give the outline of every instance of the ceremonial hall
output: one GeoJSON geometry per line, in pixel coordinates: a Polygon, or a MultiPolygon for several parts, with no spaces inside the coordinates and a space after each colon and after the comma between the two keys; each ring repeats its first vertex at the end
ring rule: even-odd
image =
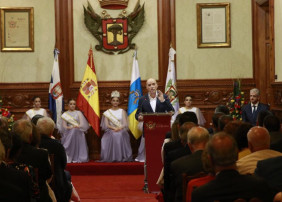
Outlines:
{"type": "MultiPolygon", "coordinates": [[[[212,164],[213,172],[208,172],[199,156],[200,169],[193,170],[189,164],[190,160],[184,158],[201,150],[211,162],[215,163],[207,149],[219,138],[228,143],[228,138],[214,135],[222,132],[236,142],[236,150],[240,156],[228,165],[239,166],[235,173],[241,176],[245,174],[240,171],[241,149],[235,132],[243,124],[248,123],[250,128],[240,130],[244,137],[250,155],[257,153],[250,148],[251,131],[259,130],[254,134],[268,134],[265,140],[270,142],[264,149],[277,152],[256,161],[251,176],[264,178],[271,190],[271,197],[282,201],[282,183],[273,188],[269,176],[258,175],[259,162],[282,156],[282,131],[281,127],[282,113],[282,0],[98,0],[0,0],[0,36],[0,114],[0,142],[4,151],[0,166],[0,181],[3,176],[2,165],[10,165],[10,161],[27,164],[37,168],[20,154],[28,143],[37,149],[42,148],[48,151],[50,163],[50,176],[45,179],[49,190],[50,200],[43,200],[43,189],[40,183],[41,172],[40,168],[36,169],[40,196],[30,195],[31,201],[164,201],[236,201],[229,198],[197,198],[197,191],[194,196],[189,191],[189,178],[182,177],[180,170],[188,176],[205,173],[202,177],[217,173],[218,165],[212,164]],[[24,145],[12,159],[9,153],[15,141],[13,136],[23,136],[24,130],[21,124],[30,124],[37,115],[41,115],[36,120],[28,141],[22,140],[24,145]],[[55,151],[43,146],[46,137],[55,141],[62,154],[63,163],[61,176],[57,176],[56,165],[59,161],[55,151]],[[69,182],[70,192],[65,194],[68,199],[62,199],[59,192],[60,177],[69,182]],[[200,149],[192,137],[194,133],[204,135],[207,131],[209,136],[200,149]],[[32,145],[34,133],[38,133],[40,137],[36,145],[32,145]],[[7,149],[4,136],[9,134],[11,145],[7,149]],[[180,158],[190,170],[178,167],[180,158]],[[229,112],[217,111],[218,106],[224,106],[229,112]],[[170,148],[166,147],[167,142],[179,142],[170,148]],[[2,130],[4,123],[3,119],[7,120],[7,131],[2,130]],[[189,112],[195,114],[196,122],[190,117],[189,112]],[[278,130],[273,129],[276,122],[279,126],[278,130]],[[177,152],[172,152],[172,147],[178,148],[177,152]],[[227,124],[235,121],[237,126],[227,124]],[[183,122],[194,123],[189,126],[183,122]],[[259,108],[261,103],[266,108],[259,108]],[[52,119],[53,126],[48,125],[52,119]],[[185,137],[180,136],[182,131],[185,137]]],[[[246,199],[259,198],[264,201],[260,196],[248,196],[242,195],[233,197],[246,199]]],[[[7,196],[0,191],[0,201],[7,196]]],[[[212,175],[211,180],[216,181],[217,175],[212,175]]],[[[277,179],[282,179],[282,174],[277,179]]]]}

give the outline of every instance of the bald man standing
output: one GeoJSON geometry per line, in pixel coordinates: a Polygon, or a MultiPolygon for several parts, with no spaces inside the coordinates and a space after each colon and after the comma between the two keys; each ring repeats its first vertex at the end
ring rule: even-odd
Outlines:
{"type": "MultiPolygon", "coordinates": [[[[138,120],[140,124],[141,123],[143,122],[143,114],[150,113],[162,113],[169,112],[173,113],[174,109],[170,102],[170,101],[167,95],[158,90],[158,85],[155,79],[151,78],[149,78],[146,82],[146,88],[148,92],[148,93],[143,96],[139,99],[138,107],[137,111],[135,115],[136,120],[138,120]]],[[[140,145],[138,151],[138,155],[135,160],[137,161],[144,162],[145,160],[145,151],[144,138],[142,137],[140,145]]]]}
{"type": "Polygon", "coordinates": [[[251,152],[252,153],[244,157],[237,161],[237,170],[242,174],[254,174],[255,169],[258,161],[274,157],[281,156],[282,156],[282,153],[269,149],[270,145],[270,137],[269,133],[266,128],[261,127],[259,126],[255,126],[250,129],[247,135],[248,142],[248,146],[251,152]]]}

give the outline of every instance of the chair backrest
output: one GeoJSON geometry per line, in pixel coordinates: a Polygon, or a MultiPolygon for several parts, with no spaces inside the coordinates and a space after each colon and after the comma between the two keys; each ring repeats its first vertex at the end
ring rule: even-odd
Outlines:
{"type": "Polygon", "coordinates": [[[214,177],[216,176],[209,174],[208,175],[201,177],[193,179],[188,182],[186,194],[186,202],[191,202],[191,199],[192,191],[198,187],[203,185],[216,178],[214,177]]]}
{"type": "Polygon", "coordinates": [[[192,176],[190,176],[185,173],[182,174],[182,178],[183,192],[182,190],[183,194],[183,201],[186,202],[186,195],[188,182],[193,179],[203,177],[207,175],[208,174],[204,172],[200,172],[192,176]]]}
{"type": "Polygon", "coordinates": [[[53,175],[50,183],[49,184],[52,190],[55,190],[55,180],[54,165],[54,154],[49,154],[49,157],[51,166],[51,170],[53,175]]]}

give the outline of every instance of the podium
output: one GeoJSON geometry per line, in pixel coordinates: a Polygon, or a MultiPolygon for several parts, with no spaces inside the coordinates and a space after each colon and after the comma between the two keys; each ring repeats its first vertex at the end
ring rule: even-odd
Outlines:
{"type": "Polygon", "coordinates": [[[143,130],[145,137],[145,141],[146,167],[147,172],[148,190],[150,192],[160,192],[160,187],[156,183],[158,179],[163,166],[161,158],[161,148],[167,132],[170,131],[170,126],[171,114],[167,113],[154,113],[150,114],[143,114],[144,120],[143,130]]]}

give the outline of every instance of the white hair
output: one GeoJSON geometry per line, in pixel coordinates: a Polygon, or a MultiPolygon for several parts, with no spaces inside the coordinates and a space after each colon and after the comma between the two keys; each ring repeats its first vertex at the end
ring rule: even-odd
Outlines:
{"type": "Polygon", "coordinates": [[[260,93],[259,89],[255,88],[254,88],[250,90],[250,94],[252,92],[259,96],[260,94],[260,93]]]}

